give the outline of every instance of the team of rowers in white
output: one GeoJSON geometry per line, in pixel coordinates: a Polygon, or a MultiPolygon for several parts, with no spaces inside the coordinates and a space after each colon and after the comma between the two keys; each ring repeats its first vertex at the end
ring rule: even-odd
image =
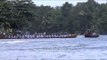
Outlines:
{"type": "Polygon", "coordinates": [[[15,34],[9,35],[7,35],[4,33],[5,38],[10,39],[27,39],[40,38],[73,38],[77,36],[76,34],[61,34],[57,33],[47,34],[44,32],[45,33],[41,33],[29,34],[17,34],[13,35],[15,34]]]}

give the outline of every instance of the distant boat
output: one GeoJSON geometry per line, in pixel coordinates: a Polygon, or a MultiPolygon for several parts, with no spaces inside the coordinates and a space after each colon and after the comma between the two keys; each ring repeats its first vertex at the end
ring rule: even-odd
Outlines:
{"type": "Polygon", "coordinates": [[[99,35],[98,34],[94,35],[88,35],[90,34],[86,35],[85,33],[85,37],[99,37],[99,35]]]}
{"type": "Polygon", "coordinates": [[[89,38],[93,37],[92,38],[94,37],[96,37],[94,38],[99,37],[99,33],[90,31],[86,31],[88,32],[85,32],[84,36],[87,37],[91,37],[89,38]]]}

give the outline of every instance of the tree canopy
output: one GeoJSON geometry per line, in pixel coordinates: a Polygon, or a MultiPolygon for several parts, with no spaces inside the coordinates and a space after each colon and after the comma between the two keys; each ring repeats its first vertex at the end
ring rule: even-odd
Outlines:
{"type": "Polygon", "coordinates": [[[33,33],[36,32],[45,32],[50,33],[63,32],[74,33],[78,32],[82,34],[83,33],[88,29],[96,30],[97,31],[103,34],[107,34],[107,4],[100,4],[93,0],[88,0],[87,2],[83,2],[79,3],[75,6],[74,6],[71,4],[67,2],[64,3],[63,6],[57,7],[46,6],[40,5],[42,6],[35,6],[37,5],[33,3],[32,0],[1,0],[0,3],[0,23],[1,31],[4,31],[6,29],[10,28],[11,29],[14,31],[19,30],[24,31],[28,31],[33,33]],[[3,30],[2,29],[5,29],[3,30]]]}

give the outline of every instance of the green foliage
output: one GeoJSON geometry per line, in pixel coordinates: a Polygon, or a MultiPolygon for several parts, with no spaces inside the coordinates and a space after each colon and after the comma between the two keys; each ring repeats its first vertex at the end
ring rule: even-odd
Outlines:
{"type": "MultiPolygon", "coordinates": [[[[6,28],[2,25],[6,25],[4,24],[7,23],[10,25],[9,28],[12,28],[15,32],[16,30],[29,31],[33,33],[36,32],[45,32],[49,33],[62,32],[77,33],[76,32],[82,33],[86,32],[84,31],[88,29],[96,30],[101,33],[105,33],[106,35],[107,31],[107,4],[99,4],[93,0],[88,0],[88,1],[83,3],[79,3],[75,6],[74,6],[71,4],[67,2],[64,3],[63,6],[54,8],[49,6],[45,6],[41,5],[42,6],[37,6],[34,4],[33,4],[32,0],[9,0],[11,1],[5,0],[1,0],[0,3],[0,22],[1,28],[6,28]]],[[[7,25],[6,27],[8,27],[7,25]]]]}

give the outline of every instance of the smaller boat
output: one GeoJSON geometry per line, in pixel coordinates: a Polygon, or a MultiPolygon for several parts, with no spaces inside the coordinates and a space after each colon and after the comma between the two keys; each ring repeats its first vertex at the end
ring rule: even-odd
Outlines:
{"type": "Polygon", "coordinates": [[[85,37],[99,37],[99,34],[95,33],[91,34],[85,34],[85,37]]]}
{"type": "Polygon", "coordinates": [[[94,38],[95,36],[95,38],[98,37],[99,37],[99,33],[90,31],[86,31],[84,35],[86,38],[88,37],[92,38],[90,37],[94,38]]]}

